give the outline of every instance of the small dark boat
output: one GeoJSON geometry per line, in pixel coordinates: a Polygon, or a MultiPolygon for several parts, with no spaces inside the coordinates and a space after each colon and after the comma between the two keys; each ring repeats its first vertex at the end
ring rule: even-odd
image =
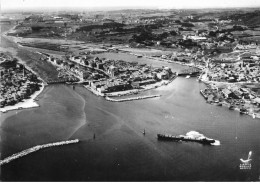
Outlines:
{"type": "Polygon", "coordinates": [[[247,110],[245,108],[241,108],[240,110],[240,114],[247,114],[247,110]]]}

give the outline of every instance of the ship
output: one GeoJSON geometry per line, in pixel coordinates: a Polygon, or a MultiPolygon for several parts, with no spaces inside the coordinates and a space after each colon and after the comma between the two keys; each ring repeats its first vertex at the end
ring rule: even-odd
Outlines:
{"type": "Polygon", "coordinates": [[[173,141],[186,141],[195,142],[207,145],[210,145],[216,142],[215,141],[214,139],[205,138],[207,137],[201,138],[193,138],[186,136],[181,135],[177,136],[168,135],[162,134],[157,134],[158,140],[173,141]]]}

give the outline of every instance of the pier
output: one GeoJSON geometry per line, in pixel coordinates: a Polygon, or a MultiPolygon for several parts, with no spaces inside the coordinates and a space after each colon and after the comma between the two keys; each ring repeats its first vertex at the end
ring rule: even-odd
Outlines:
{"type": "Polygon", "coordinates": [[[105,97],[106,100],[114,102],[121,102],[128,101],[139,100],[151,98],[159,97],[162,95],[149,95],[147,96],[141,96],[129,98],[119,99],[114,99],[107,97],[105,97]]]}
{"type": "Polygon", "coordinates": [[[58,142],[46,144],[34,146],[34,147],[24,150],[18,153],[16,153],[2,160],[0,160],[0,166],[1,166],[10,162],[21,157],[25,156],[29,154],[45,148],[57,146],[60,146],[70,144],[77,143],[80,141],[77,139],[73,140],[71,140],[58,142]]]}

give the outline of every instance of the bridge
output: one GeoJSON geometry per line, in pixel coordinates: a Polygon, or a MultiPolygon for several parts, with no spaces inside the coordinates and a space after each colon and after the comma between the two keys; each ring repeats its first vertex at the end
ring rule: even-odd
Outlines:
{"type": "Polygon", "coordinates": [[[185,69],[181,70],[178,74],[179,76],[194,75],[194,76],[198,75],[201,71],[200,69],[196,68],[188,68],[190,69],[185,69]]]}

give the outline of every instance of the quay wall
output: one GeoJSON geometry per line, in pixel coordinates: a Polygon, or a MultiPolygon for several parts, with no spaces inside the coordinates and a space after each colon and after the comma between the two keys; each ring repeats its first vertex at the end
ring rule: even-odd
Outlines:
{"type": "Polygon", "coordinates": [[[114,99],[107,97],[105,97],[106,100],[114,102],[121,102],[128,101],[139,100],[151,98],[159,97],[162,95],[150,95],[148,96],[141,96],[128,98],[120,99],[114,99]]]}

